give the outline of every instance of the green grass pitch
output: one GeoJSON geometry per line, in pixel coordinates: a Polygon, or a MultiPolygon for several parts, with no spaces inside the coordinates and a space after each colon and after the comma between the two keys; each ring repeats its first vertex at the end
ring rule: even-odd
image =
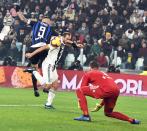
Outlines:
{"type": "MultiPolygon", "coordinates": [[[[118,100],[115,110],[121,111],[125,113],[142,121],[141,125],[132,125],[126,122],[121,121],[110,118],[105,117],[103,113],[103,109],[96,113],[90,113],[92,118],[92,122],[82,122],[74,121],[73,118],[81,115],[81,111],[77,107],[77,100],[76,96],[74,92],[57,92],[56,97],[54,102],[55,110],[50,110],[44,109],[44,104],[46,100],[47,96],[40,91],[41,95],[39,98],[34,97],[32,89],[16,89],[0,88],[0,131],[147,131],[147,103],[145,98],[127,97],[121,96],[118,100]]],[[[91,98],[88,98],[89,109],[95,106],[95,103],[98,101],[91,98]]]]}

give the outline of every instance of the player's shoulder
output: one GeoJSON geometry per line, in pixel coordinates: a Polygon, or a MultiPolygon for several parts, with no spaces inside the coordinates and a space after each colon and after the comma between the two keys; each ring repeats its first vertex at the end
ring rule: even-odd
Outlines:
{"type": "Polygon", "coordinates": [[[89,71],[85,74],[87,74],[87,77],[98,77],[102,76],[103,73],[101,71],[97,70],[93,70],[89,71]]]}
{"type": "Polygon", "coordinates": [[[50,27],[51,29],[51,26],[50,25],[45,23],[41,21],[38,21],[40,24],[41,25],[45,27],[50,27]]]}
{"type": "Polygon", "coordinates": [[[101,74],[102,72],[98,70],[92,70],[87,73],[91,74],[101,74]]]}

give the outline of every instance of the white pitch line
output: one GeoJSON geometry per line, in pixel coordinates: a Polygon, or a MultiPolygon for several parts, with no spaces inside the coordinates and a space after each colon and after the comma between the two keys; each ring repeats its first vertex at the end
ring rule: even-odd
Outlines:
{"type": "Polygon", "coordinates": [[[43,105],[17,105],[7,104],[9,105],[5,104],[4,105],[0,105],[0,107],[43,107],[43,105]]]}

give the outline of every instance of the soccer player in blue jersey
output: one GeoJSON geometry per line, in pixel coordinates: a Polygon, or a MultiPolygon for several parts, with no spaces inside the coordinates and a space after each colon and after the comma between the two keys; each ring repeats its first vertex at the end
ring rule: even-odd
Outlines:
{"type": "MultiPolygon", "coordinates": [[[[16,8],[17,14],[20,19],[20,20],[24,22],[32,27],[32,43],[30,47],[29,52],[30,53],[43,46],[50,43],[51,36],[56,36],[59,34],[52,28],[54,27],[51,27],[52,22],[49,18],[45,18],[41,20],[43,21],[34,21],[30,19],[25,18],[22,12],[21,12],[19,7],[17,6],[16,8]]],[[[32,66],[32,67],[37,68],[38,68],[38,63],[43,61],[47,55],[47,52],[49,51],[45,51],[43,52],[42,52],[36,55],[29,59],[32,66]]],[[[39,95],[39,94],[37,86],[37,81],[34,75],[32,75],[32,79],[34,91],[34,94],[37,98],[39,95]]],[[[29,68],[24,71],[29,72],[31,73],[32,69],[29,68]]]]}

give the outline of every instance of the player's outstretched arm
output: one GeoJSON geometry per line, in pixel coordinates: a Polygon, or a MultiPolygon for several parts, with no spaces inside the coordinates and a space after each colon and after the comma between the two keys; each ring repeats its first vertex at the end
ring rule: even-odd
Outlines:
{"type": "Polygon", "coordinates": [[[49,45],[45,45],[45,46],[39,48],[33,52],[31,53],[26,53],[26,57],[29,58],[30,58],[39,53],[45,50],[49,49],[49,45]]]}
{"type": "Polygon", "coordinates": [[[30,24],[32,22],[30,21],[37,22],[35,20],[27,19],[23,14],[20,9],[20,6],[17,5],[15,8],[16,12],[17,12],[17,16],[18,16],[20,20],[27,24],[30,24]]]}
{"type": "Polygon", "coordinates": [[[75,42],[74,42],[71,40],[67,40],[67,43],[70,43],[67,45],[70,45],[74,48],[84,48],[84,45],[79,43],[79,41],[75,42]]]}
{"type": "Polygon", "coordinates": [[[18,12],[17,13],[17,14],[20,20],[26,23],[27,24],[29,20],[25,17],[21,11],[20,11],[18,12]]]}

